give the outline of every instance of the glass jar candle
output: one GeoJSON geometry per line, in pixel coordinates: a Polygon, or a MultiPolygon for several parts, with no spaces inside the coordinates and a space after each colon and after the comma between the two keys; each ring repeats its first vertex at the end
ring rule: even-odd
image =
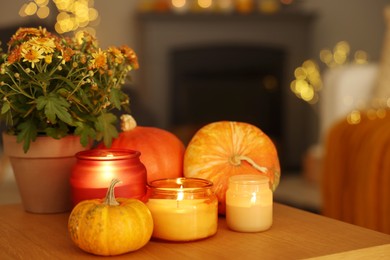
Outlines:
{"type": "Polygon", "coordinates": [[[76,153],[77,162],[73,168],[70,180],[73,206],[83,200],[104,198],[111,181],[114,177],[121,181],[115,188],[115,196],[118,197],[144,199],[146,192],[146,184],[147,180],[146,169],[140,160],[140,152],[126,149],[93,149],[76,153]]]}
{"type": "Polygon", "coordinates": [[[272,224],[273,210],[273,194],[271,189],[270,189],[268,177],[260,175],[236,175],[229,178],[228,188],[226,194],[226,219],[228,227],[233,230],[243,232],[257,232],[266,230],[270,228],[272,224]]]}
{"type": "Polygon", "coordinates": [[[213,184],[207,180],[195,178],[172,178],[170,179],[159,179],[150,182],[148,186],[148,198],[147,205],[152,214],[154,223],[153,238],[171,241],[191,241],[206,238],[212,236],[217,232],[218,218],[218,203],[217,198],[211,189],[213,184]]]}

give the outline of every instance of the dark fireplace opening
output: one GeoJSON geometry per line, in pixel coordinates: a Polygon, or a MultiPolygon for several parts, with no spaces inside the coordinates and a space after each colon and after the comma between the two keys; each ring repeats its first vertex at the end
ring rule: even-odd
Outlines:
{"type": "Polygon", "coordinates": [[[251,45],[209,45],[205,46],[199,46],[176,48],[170,52],[171,90],[171,96],[170,125],[174,132],[186,143],[199,128],[205,124],[222,120],[247,122],[257,126],[273,139],[277,146],[281,146],[283,141],[282,122],[283,113],[282,90],[282,79],[285,57],[284,51],[279,48],[251,45]]]}

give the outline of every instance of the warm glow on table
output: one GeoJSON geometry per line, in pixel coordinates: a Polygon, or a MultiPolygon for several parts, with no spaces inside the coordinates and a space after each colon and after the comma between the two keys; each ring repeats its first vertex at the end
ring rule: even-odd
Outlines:
{"type": "MultiPolygon", "coordinates": [[[[276,203],[274,207],[274,223],[271,229],[266,232],[252,233],[235,232],[228,229],[224,218],[220,217],[218,221],[218,232],[210,238],[192,242],[180,243],[151,240],[146,246],[137,251],[119,256],[114,259],[199,259],[203,260],[228,259],[304,259],[377,246],[390,243],[390,235],[385,234],[307,212],[276,203]]],[[[86,253],[73,244],[67,230],[67,224],[69,213],[55,214],[30,214],[24,211],[22,205],[0,205],[0,259],[56,259],[60,260],[77,259],[97,259],[98,257],[86,253]]],[[[357,255],[363,259],[376,259],[380,256],[389,256],[389,246],[383,250],[371,250],[367,256],[364,250],[357,255]]]]}

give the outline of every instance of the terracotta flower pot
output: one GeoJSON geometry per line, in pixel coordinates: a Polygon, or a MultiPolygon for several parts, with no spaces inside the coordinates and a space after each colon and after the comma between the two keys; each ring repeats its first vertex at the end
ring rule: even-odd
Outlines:
{"type": "Polygon", "coordinates": [[[21,143],[16,143],[16,136],[14,136],[3,133],[3,142],[5,154],[9,156],[12,167],[25,210],[34,213],[56,213],[69,211],[72,206],[70,192],[70,176],[73,166],[76,162],[75,154],[80,151],[88,149],[90,147],[83,147],[78,136],[70,136],[57,140],[50,137],[38,137],[35,142],[32,142],[28,152],[24,153],[21,143]]]}

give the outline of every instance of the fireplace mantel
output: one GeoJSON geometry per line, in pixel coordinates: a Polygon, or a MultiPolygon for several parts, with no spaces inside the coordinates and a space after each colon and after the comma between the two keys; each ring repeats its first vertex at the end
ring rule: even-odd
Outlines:
{"type": "Polygon", "coordinates": [[[284,117],[283,118],[283,128],[285,143],[285,147],[279,152],[282,159],[282,166],[289,167],[298,167],[301,163],[302,156],[308,146],[308,133],[309,129],[306,115],[309,109],[307,105],[293,95],[288,84],[294,79],[294,69],[301,65],[303,61],[309,58],[311,45],[311,27],[314,15],[305,13],[293,12],[281,12],[273,15],[255,14],[244,15],[238,14],[191,14],[157,13],[141,13],[136,16],[137,34],[137,40],[136,49],[140,64],[138,91],[142,100],[156,118],[158,127],[169,129],[171,98],[169,94],[171,89],[170,52],[176,48],[196,46],[205,46],[209,44],[245,44],[276,47],[284,50],[286,54],[286,60],[284,66],[282,88],[284,117]]]}

